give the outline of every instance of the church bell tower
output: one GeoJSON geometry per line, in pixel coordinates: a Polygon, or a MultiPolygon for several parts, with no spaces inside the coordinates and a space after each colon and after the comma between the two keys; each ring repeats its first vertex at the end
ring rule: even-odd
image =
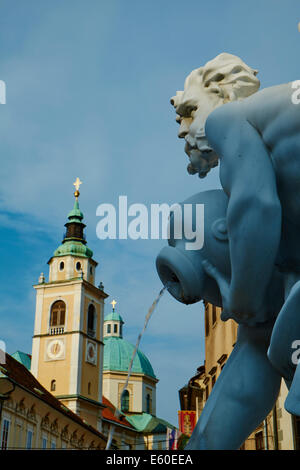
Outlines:
{"type": "Polygon", "coordinates": [[[104,301],[107,296],[104,292],[102,286],[95,287],[95,271],[98,263],[93,259],[93,253],[87,246],[84,231],[83,215],[79,207],[79,187],[81,183],[78,177],[74,183],[75,189],[75,195],[74,207],[68,215],[68,220],[65,225],[66,231],[62,243],[56,250],[48,262],[49,266],[49,281],[45,282],[45,277],[41,274],[38,285],[33,286],[36,290],[36,306],[34,332],[32,350],[32,360],[31,371],[40,383],[54,395],[66,406],[97,429],[101,430],[103,353],[103,323],[104,301]]]}

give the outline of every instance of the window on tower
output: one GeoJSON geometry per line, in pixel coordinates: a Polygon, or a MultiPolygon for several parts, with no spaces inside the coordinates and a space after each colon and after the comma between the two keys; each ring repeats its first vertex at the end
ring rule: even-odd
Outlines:
{"type": "Polygon", "coordinates": [[[121,396],[121,411],[124,412],[128,412],[129,410],[129,392],[126,388],[126,390],[124,390],[121,396]]]}
{"type": "Polygon", "coordinates": [[[60,271],[63,271],[64,269],[64,263],[65,262],[61,261],[59,267],[60,271]]]}
{"type": "Polygon", "coordinates": [[[151,395],[148,393],[146,396],[146,412],[149,414],[153,413],[152,412],[152,404],[151,395]]]}
{"type": "MultiPolygon", "coordinates": [[[[59,301],[54,302],[51,308],[50,321],[50,327],[59,327],[60,330],[64,328],[65,323],[65,319],[66,307],[65,303],[63,301],[59,300],[59,301]]],[[[63,331],[60,331],[60,333],[63,333],[63,331]]]]}
{"type": "Polygon", "coordinates": [[[51,382],[50,391],[56,391],[56,381],[54,378],[51,382]]]}
{"type": "Polygon", "coordinates": [[[87,324],[88,334],[91,336],[95,336],[95,308],[93,304],[90,304],[88,308],[88,326],[87,324]]]}
{"type": "Polygon", "coordinates": [[[111,326],[109,323],[107,326],[107,334],[110,334],[111,332],[111,326]]]}
{"type": "Polygon", "coordinates": [[[77,271],[81,271],[81,263],[78,261],[76,264],[76,269],[77,271]]]}

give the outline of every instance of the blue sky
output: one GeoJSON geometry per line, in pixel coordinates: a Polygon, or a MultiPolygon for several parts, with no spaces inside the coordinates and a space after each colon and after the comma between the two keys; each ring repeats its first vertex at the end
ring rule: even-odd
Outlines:
{"type": "MultiPolygon", "coordinates": [[[[174,112],[168,101],[182,87],[187,74],[222,52],[236,53],[249,65],[258,69],[262,88],[299,78],[300,34],[296,26],[300,20],[299,2],[295,0],[253,0],[249,3],[236,0],[221,1],[135,0],[47,0],[0,0],[0,79],[7,83],[7,105],[0,105],[0,140],[1,162],[0,206],[1,272],[0,339],[6,341],[8,353],[16,350],[31,351],[35,303],[34,285],[41,271],[47,273],[47,261],[61,242],[66,216],[73,204],[73,182],[78,175],[82,181],[80,206],[85,216],[87,240],[99,264],[97,282],[102,280],[109,295],[106,311],[110,310],[109,302],[114,298],[118,301],[117,308],[125,321],[124,336],[133,343],[142,328],[147,310],[161,287],[155,268],[155,257],[166,241],[98,240],[96,236],[96,207],[101,203],[117,204],[119,195],[127,195],[129,204],[137,202],[146,204],[181,201],[199,191],[219,187],[218,169],[213,170],[204,181],[186,173],[187,158],[184,153],[182,141],[178,140],[174,112]]],[[[141,344],[141,349],[147,354],[160,381],[157,390],[157,414],[177,425],[178,391],[204,361],[204,329],[202,304],[185,307],[166,294],[152,318],[141,344]]]]}

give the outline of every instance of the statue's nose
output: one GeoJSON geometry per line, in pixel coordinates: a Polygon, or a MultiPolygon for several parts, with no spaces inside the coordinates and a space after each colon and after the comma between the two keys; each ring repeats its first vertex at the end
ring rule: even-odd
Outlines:
{"type": "Polygon", "coordinates": [[[189,128],[189,127],[183,120],[180,125],[180,127],[178,133],[178,137],[181,138],[186,138],[184,137],[188,134],[189,128]]]}
{"type": "Polygon", "coordinates": [[[178,137],[181,138],[185,138],[186,134],[187,136],[188,131],[187,130],[183,130],[178,132],[178,137]]]}

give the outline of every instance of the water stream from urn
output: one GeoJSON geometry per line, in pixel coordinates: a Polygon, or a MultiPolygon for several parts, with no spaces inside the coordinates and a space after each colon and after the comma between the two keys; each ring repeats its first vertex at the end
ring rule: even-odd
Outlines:
{"type": "MultiPolygon", "coordinates": [[[[123,393],[127,388],[132,371],[133,363],[135,357],[142,337],[147,327],[149,321],[159,301],[163,295],[169,284],[166,284],[161,290],[149,309],[147,314],[145,320],[143,328],[141,332],[138,336],[135,348],[133,352],[131,360],[129,365],[127,377],[124,385],[121,391],[121,398],[123,393]]],[[[106,450],[109,450],[112,442],[115,426],[111,424],[109,430],[108,438],[106,448],[106,450]]],[[[120,412],[116,407],[114,416],[118,419],[120,415],[120,412]]]]}

